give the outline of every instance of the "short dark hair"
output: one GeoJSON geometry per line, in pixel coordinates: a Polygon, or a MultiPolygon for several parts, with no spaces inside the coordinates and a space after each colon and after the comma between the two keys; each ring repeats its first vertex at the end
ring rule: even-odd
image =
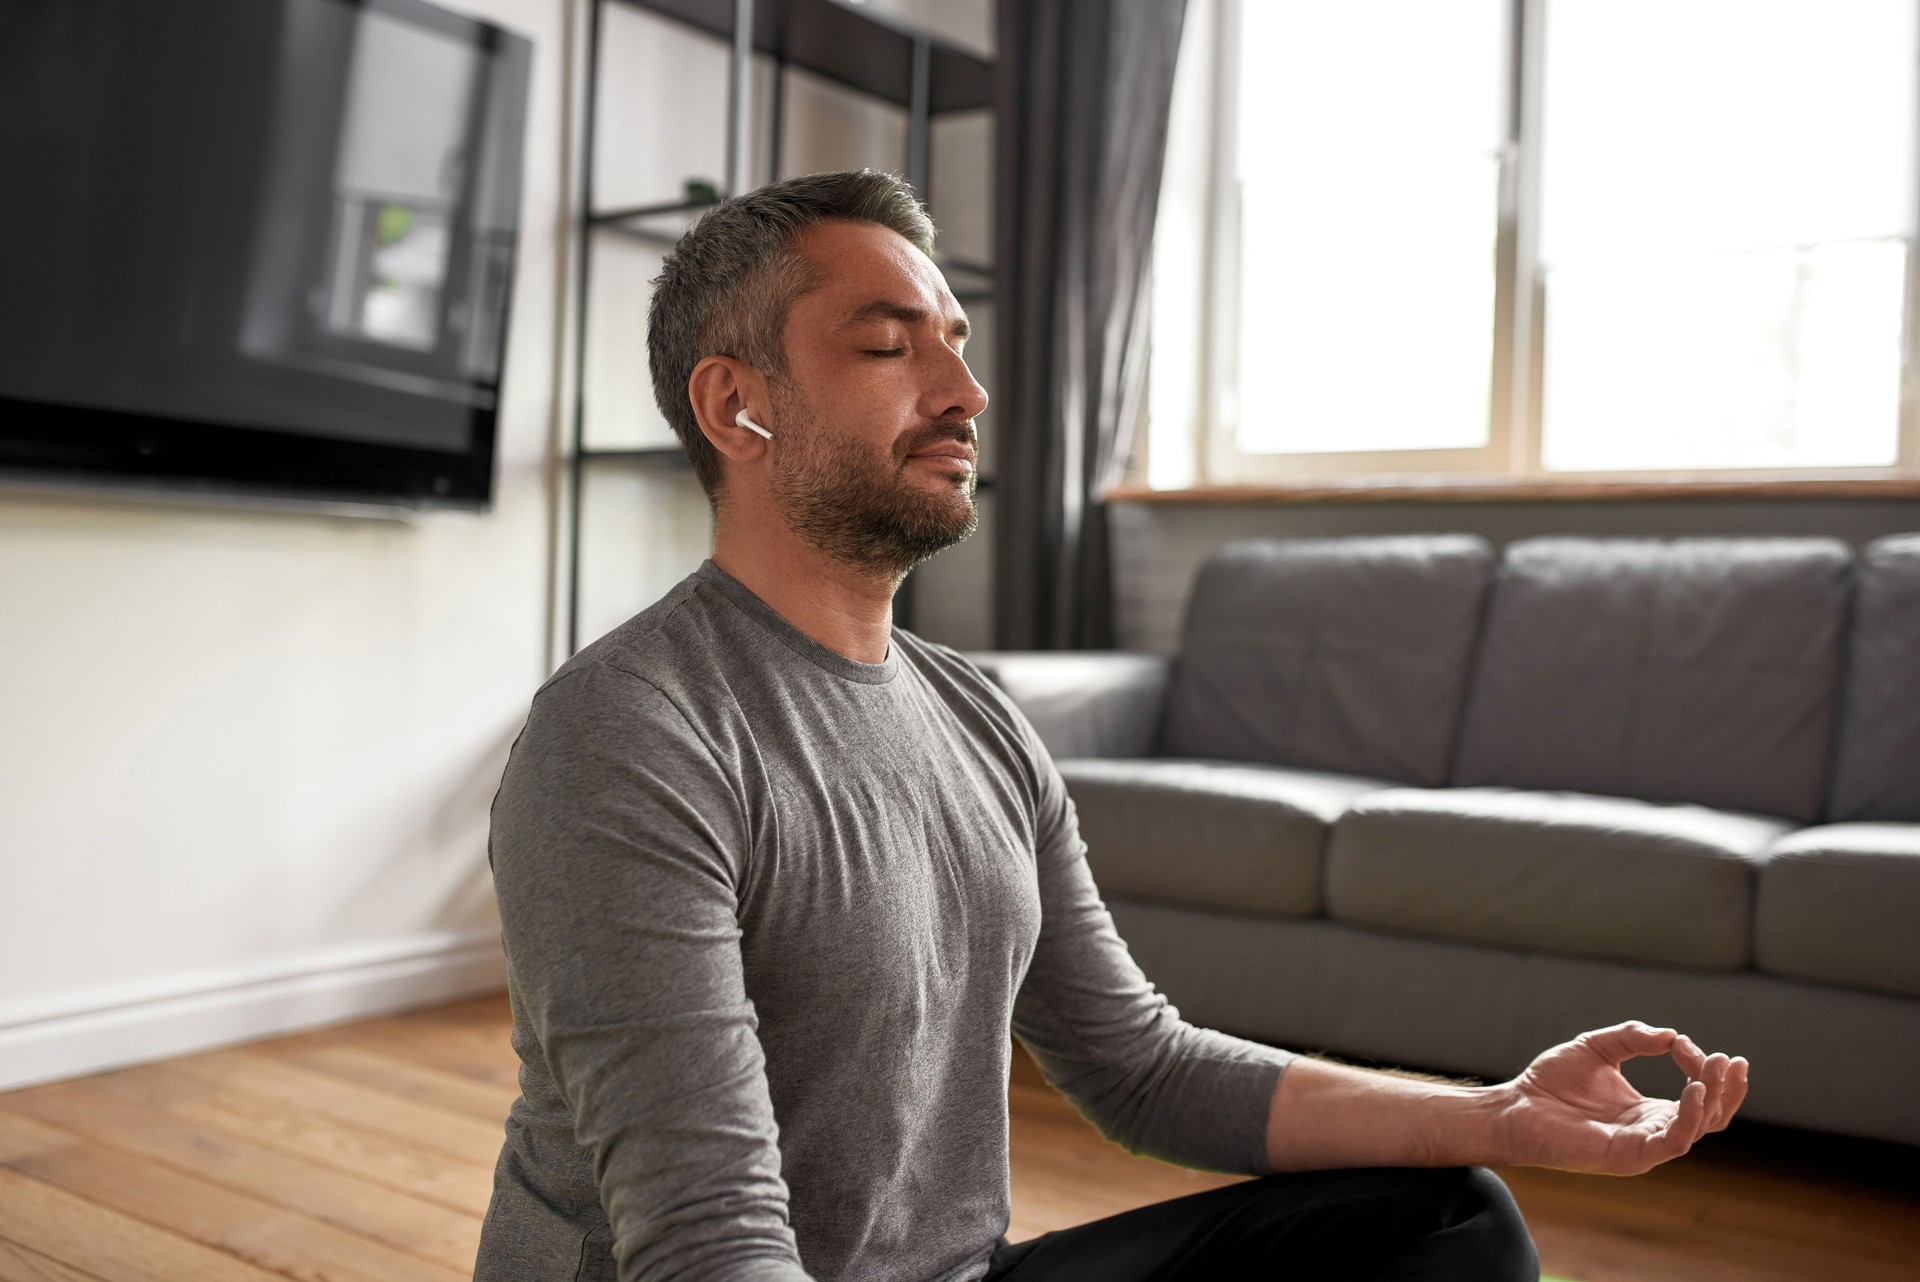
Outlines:
{"type": "Polygon", "coordinates": [[[656,402],[676,434],[710,500],[716,500],[723,480],[719,454],[701,432],[687,389],[691,374],[700,359],[717,354],[742,360],[776,381],[788,374],[781,334],[794,302],[820,283],[818,266],[797,249],[798,236],[805,228],[829,219],[868,222],[891,228],[931,258],[936,229],[907,181],[897,175],[864,170],[815,173],[770,184],[713,206],[681,237],[655,281],[648,317],[647,347],[656,402]]]}

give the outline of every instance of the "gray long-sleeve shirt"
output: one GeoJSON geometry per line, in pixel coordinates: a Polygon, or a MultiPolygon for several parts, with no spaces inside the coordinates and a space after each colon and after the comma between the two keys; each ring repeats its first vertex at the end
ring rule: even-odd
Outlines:
{"type": "Polygon", "coordinates": [[[1266,1113],[1288,1053],[1188,1026],[1138,972],[1096,894],[1063,783],[1028,723],[987,678],[955,653],[896,629],[885,662],[865,665],[818,645],[709,561],[656,604],[569,660],[537,693],[494,802],[490,845],[508,964],[521,1093],[509,1117],[474,1276],[484,1282],[545,1282],[550,1279],[952,1282],[980,1277],[1009,1213],[1006,1087],[1012,1029],[1055,1085],[1109,1136],[1135,1150],[1194,1165],[1261,1174],[1266,1113]]]}

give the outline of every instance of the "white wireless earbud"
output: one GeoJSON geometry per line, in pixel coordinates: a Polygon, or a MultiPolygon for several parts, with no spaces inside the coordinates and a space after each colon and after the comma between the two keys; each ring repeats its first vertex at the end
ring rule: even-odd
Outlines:
{"type": "Polygon", "coordinates": [[[737,425],[748,429],[768,440],[773,439],[773,434],[749,418],[747,411],[744,407],[736,415],[735,421],[737,425]]]}

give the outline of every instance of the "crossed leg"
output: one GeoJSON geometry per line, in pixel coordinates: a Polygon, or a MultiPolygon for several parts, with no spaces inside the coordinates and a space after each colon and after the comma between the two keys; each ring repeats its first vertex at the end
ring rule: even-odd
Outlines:
{"type": "Polygon", "coordinates": [[[995,1250],[986,1282],[1271,1282],[1278,1279],[1326,1279],[1341,1282],[1537,1282],[1540,1272],[1534,1244],[1508,1189],[1491,1171],[1478,1167],[1441,1169],[1357,1169],[1275,1175],[1153,1205],[995,1250]]]}

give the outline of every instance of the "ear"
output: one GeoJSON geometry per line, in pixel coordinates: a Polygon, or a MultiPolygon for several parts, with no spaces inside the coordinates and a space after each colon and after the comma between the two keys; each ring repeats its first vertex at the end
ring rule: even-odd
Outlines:
{"type": "Polygon", "coordinates": [[[763,457],[771,445],[766,439],[735,422],[736,415],[744,407],[751,419],[766,424],[771,408],[765,380],[757,369],[732,357],[711,354],[697,363],[689,379],[688,395],[702,433],[721,455],[737,462],[746,462],[763,457]]]}

